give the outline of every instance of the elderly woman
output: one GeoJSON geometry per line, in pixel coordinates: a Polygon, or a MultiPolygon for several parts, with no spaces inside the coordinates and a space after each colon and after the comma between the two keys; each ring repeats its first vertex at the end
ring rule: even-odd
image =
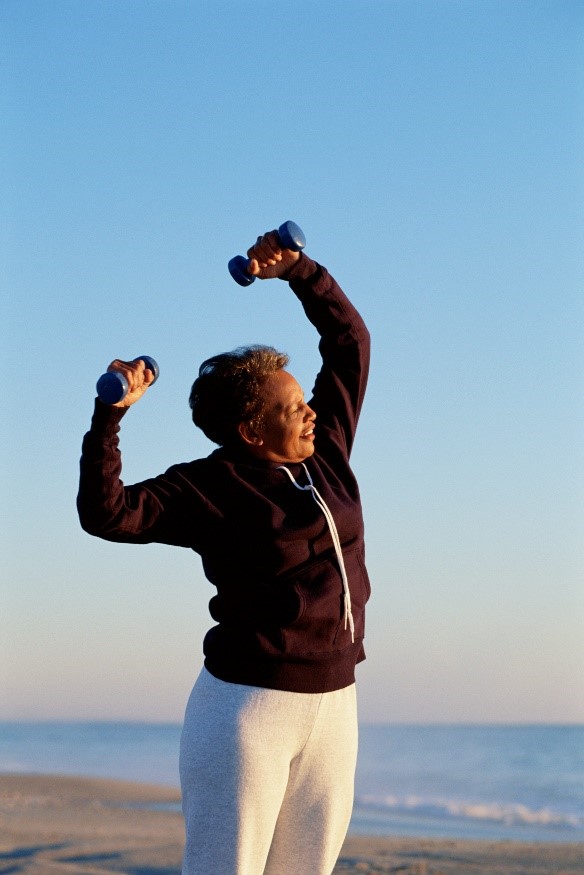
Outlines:
{"type": "Polygon", "coordinates": [[[358,487],[348,462],[367,381],[370,339],[362,319],[326,269],[304,254],[280,249],[276,232],[268,232],[248,250],[249,272],[260,279],[279,278],[288,282],[320,336],[321,367],[309,402],[295,378],[286,370],[287,356],[269,347],[253,346],[214,356],[203,363],[189,397],[194,422],[219,447],[206,458],[175,465],[159,476],[127,487],[122,484],[118,434],[122,417],[155,379],[143,362],[113,362],[110,368],[123,372],[131,387],[125,399],[112,406],[96,401],[91,428],[84,438],[78,508],[83,529],[111,541],[138,543],[156,542],[189,548],[200,554],[206,576],[217,591],[208,605],[215,624],[204,638],[204,664],[187,706],[179,756],[186,834],[183,875],[329,875],[339,854],[351,815],[357,745],[355,665],[363,659],[364,609],[370,590],[364,559],[363,525],[358,487]]]}

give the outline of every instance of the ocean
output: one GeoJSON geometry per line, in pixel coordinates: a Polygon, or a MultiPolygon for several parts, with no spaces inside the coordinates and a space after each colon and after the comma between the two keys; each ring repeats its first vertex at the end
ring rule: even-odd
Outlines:
{"type": "MultiPolygon", "coordinates": [[[[498,840],[555,841],[584,841],[584,726],[441,726],[361,725],[354,811],[350,829],[353,834],[498,840]]],[[[50,773],[115,778],[178,786],[178,756],[180,725],[96,722],[92,723],[0,723],[0,772],[50,773]]]]}

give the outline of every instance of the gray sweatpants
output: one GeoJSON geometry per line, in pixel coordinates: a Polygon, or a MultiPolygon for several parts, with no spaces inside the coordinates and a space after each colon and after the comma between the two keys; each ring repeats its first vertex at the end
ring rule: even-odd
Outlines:
{"type": "Polygon", "coordinates": [[[186,833],[183,875],[331,875],[347,830],[352,808],[357,746],[357,716],[355,686],[324,694],[292,693],[222,682],[203,669],[194,687],[187,706],[180,750],[180,772],[186,833]]]}

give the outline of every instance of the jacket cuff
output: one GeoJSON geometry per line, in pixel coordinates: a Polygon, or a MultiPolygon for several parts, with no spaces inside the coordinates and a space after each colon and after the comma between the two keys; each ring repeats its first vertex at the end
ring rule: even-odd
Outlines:
{"type": "Polygon", "coordinates": [[[120,408],[104,403],[97,397],[95,401],[94,411],[91,424],[91,430],[106,434],[113,432],[117,432],[120,421],[126,413],[129,408],[120,408]]]}
{"type": "Polygon", "coordinates": [[[318,271],[318,264],[309,257],[305,253],[301,252],[300,257],[286,273],[286,274],[279,278],[285,281],[290,281],[298,279],[303,280],[307,280],[318,271]]]}

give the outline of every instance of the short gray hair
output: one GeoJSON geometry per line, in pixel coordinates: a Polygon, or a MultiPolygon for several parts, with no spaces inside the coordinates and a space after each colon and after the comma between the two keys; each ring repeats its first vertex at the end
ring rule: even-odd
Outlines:
{"type": "Polygon", "coordinates": [[[241,346],[233,350],[210,357],[201,364],[198,377],[193,384],[189,399],[193,422],[199,427],[210,440],[222,446],[236,443],[238,439],[238,425],[244,421],[256,428],[261,425],[264,408],[262,388],[267,377],[285,367],[289,360],[287,355],[269,346],[260,345],[241,346]]]}

